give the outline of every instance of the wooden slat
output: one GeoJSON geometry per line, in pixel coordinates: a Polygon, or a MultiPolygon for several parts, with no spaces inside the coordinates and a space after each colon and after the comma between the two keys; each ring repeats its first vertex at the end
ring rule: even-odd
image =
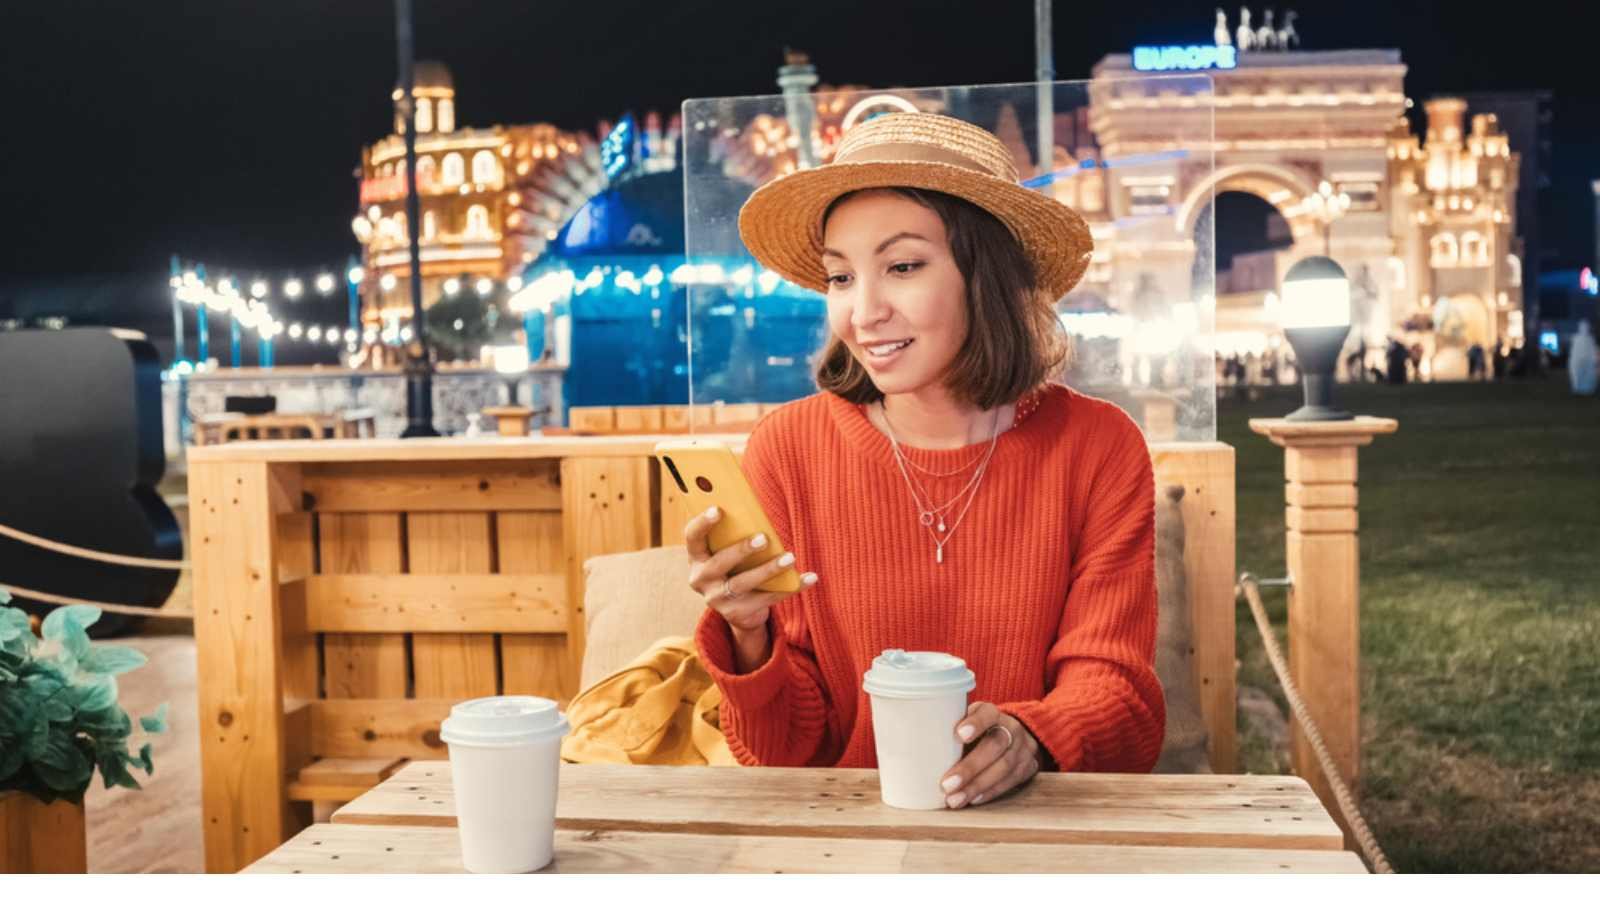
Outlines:
{"type": "Polygon", "coordinates": [[[1340,508],[1315,508],[1307,509],[1295,506],[1286,507],[1286,525],[1290,530],[1304,534],[1321,533],[1353,533],[1359,530],[1359,513],[1354,507],[1340,508]]]}
{"type": "MultiPolygon", "coordinates": [[[[1041,848],[1024,844],[845,839],[560,830],[555,835],[555,861],[543,871],[550,874],[890,873],[894,874],[941,873],[1024,874],[1079,873],[1297,873],[1364,874],[1366,870],[1354,854],[1340,851],[1277,850],[1093,845],[1041,848]]],[[[250,874],[356,874],[463,873],[459,837],[454,829],[326,824],[314,826],[247,870],[250,874]]]]}
{"type": "Polygon", "coordinates": [[[357,786],[368,788],[376,786],[389,777],[408,760],[401,757],[384,757],[380,758],[326,758],[318,760],[301,769],[296,775],[296,780],[304,784],[357,786]]]}
{"type": "MultiPolygon", "coordinates": [[[[406,639],[403,635],[353,634],[326,634],[323,639],[325,697],[332,698],[404,698],[408,691],[408,659],[406,639]]],[[[319,515],[322,574],[400,574],[403,570],[402,518],[395,513],[327,513],[319,515]]]]}
{"type": "MultiPolygon", "coordinates": [[[[411,636],[415,697],[461,699],[498,694],[498,664],[493,634],[454,634],[418,633],[411,636]]],[[[486,574],[492,572],[492,552],[489,515],[484,513],[412,513],[407,516],[408,560],[412,575],[457,575],[486,574]]],[[[442,608],[449,609],[458,597],[441,591],[433,600],[442,608]]]]}
{"type": "Polygon", "coordinates": [[[358,463],[331,463],[308,467],[303,486],[313,499],[317,512],[391,512],[529,510],[559,510],[561,501],[558,464],[552,460],[484,460],[467,463],[358,463]]]}
{"type": "MultiPolygon", "coordinates": [[[[381,439],[346,439],[315,441],[246,442],[190,448],[189,460],[234,462],[255,461],[311,463],[355,462],[370,463],[399,462],[441,462],[458,463],[482,460],[560,459],[572,456],[593,457],[633,457],[648,455],[658,438],[654,436],[627,435],[571,436],[558,437],[532,436],[526,438],[464,442],[458,438],[381,439]]],[[[711,433],[709,407],[702,406],[696,430],[711,433]]],[[[687,413],[675,414],[669,410],[663,415],[688,424],[687,413]]],[[[735,433],[724,436],[729,441],[743,441],[745,436],[735,433]]]]}
{"type": "Polygon", "coordinates": [[[574,407],[569,410],[568,426],[572,431],[599,434],[610,434],[616,430],[616,422],[614,409],[610,407],[574,407]]]}
{"type": "MultiPolygon", "coordinates": [[[[560,620],[565,626],[567,611],[564,534],[560,513],[503,512],[496,515],[499,568],[504,575],[536,575],[560,580],[560,620]]],[[[567,664],[567,634],[505,634],[500,635],[502,693],[548,697],[564,704],[576,695],[577,685],[570,678],[570,668],[567,664]]]]}
{"type": "Polygon", "coordinates": [[[615,418],[614,427],[618,433],[629,434],[653,434],[660,433],[664,426],[663,408],[659,406],[646,406],[642,407],[616,407],[614,411],[615,418]]]}
{"type": "Polygon", "coordinates": [[[1357,482],[1358,467],[1357,450],[1354,446],[1322,446],[1298,448],[1298,452],[1285,454],[1286,479],[1291,482],[1313,483],[1353,484],[1357,482]]]}
{"type": "Polygon", "coordinates": [[[83,804],[59,800],[47,805],[20,791],[0,791],[0,874],[83,874],[87,872],[87,849],[85,811],[83,804]]]}
{"type": "MultiPolygon", "coordinates": [[[[877,770],[563,765],[558,800],[558,822],[565,828],[711,834],[1050,844],[1240,847],[1341,850],[1344,836],[1303,779],[1288,776],[1042,774],[1015,796],[964,812],[896,810],[881,804],[877,770]]],[[[398,826],[454,826],[455,810],[448,763],[412,763],[335,815],[335,823],[398,826]]]]}
{"type": "Polygon", "coordinates": [[[724,404],[712,406],[712,424],[717,425],[738,425],[748,427],[758,421],[762,414],[761,405],[754,403],[745,403],[741,404],[724,404]]]}
{"type": "Polygon", "coordinates": [[[285,794],[286,747],[280,717],[283,706],[283,665],[279,652],[280,636],[275,519],[268,463],[228,464],[196,462],[189,469],[191,527],[194,535],[195,630],[199,670],[198,703],[202,757],[202,801],[207,871],[234,872],[275,848],[288,836],[293,818],[285,794]]]}
{"type": "MultiPolygon", "coordinates": [[[[282,633],[283,698],[286,705],[304,704],[320,697],[319,657],[317,635],[308,625],[305,613],[305,604],[281,587],[279,602],[282,633]]],[[[313,572],[315,551],[314,516],[307,512],[281,514],[277,517],[278,545],[277,577],[282,580],[307,578],[313,572]]],[[[309,729],[289,728],[284,728],[284,765],[291,772],[305,767],[311,761],[309,729]]],[[[290,806],[286,828],[292,832],[311,824],[309,808],[290,806]]]]}
{"type": "Polygon", "coordinates": [[[285,591],[305,594],[308,626],[314,631],[365,633],[424,633],[565,632],[565,576],[559,575],[335,575],[313,576],[284,586],[285,591]]]}
{"type": "Polygon", "coordinates": [[[583,563],[592,556],[643,549],[652,545],[656,514],[650,460],[643,456],[629,459],[589,458],[567,458],[562,463],[564,544],[566,551],[568,610],[568,679],[570,684],[578,684],[584,644],[583,592],[584,588],[583,563]]]}
{"type": "Polygon", "coordinates": [[[1286,483],[1286,502],[1291,505],[1306,508],[1346,507],[1355,508],[1358,504],[1358,490],[1354,484],[1314,484],[1286,483]]]}
{"type": "Polygon", "coordinates": [[[689,431],[691,427],[691,416],[690,407],[686,405],[669,405],[662,407],[663,418],[662,422],[664,431],[674,433],[681,433],[689,431]]]}
{"type": "Polygon", "coordinates": [[[313,753],[325,757],[403,757],[413,759],[447,759],[447,749],[439,737],[439,729],[455,701],[447,699],[377,699],[373,700],[322,700],[309,705],[313,753]]]}
{"type": "Polygon", "coordinates": [[[1209,753],[1213,770],[1220,773],[1237,772],[1235,612],[1234,585],[1236,562],[1235,460],[1233,447],[1219,443],[1203,444],[1156,444],[1151,449],[1157,485],[1178,484],[1186,489],[1181,505],[1185,532],[1184,569],[1190,596],[1196,669],[1201,695],[1201,708],[1210,740],[1209,753]]]}

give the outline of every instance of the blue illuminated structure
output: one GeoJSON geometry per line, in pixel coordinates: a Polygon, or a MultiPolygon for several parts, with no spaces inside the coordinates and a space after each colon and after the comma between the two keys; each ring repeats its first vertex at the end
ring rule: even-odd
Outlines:
{"type": "MultiPolygon", "coordinates": [[[[685,256],[683,172],[665,171],[625,179],[589,200],[558,232],[542,260],[522,273],[523,282],[545,297],[551,317],[570,317],[570,360],[563,384],[565,407],[681,404],[689,402],[690,289],[694,286],[693,340],[696,365],[696,401],[779,402],[814,392],[810,364],[826,314],[823,298],[760,271],[739,245],[689,262],[685,256]],[[566,286],[546,296],[543,285],[562,282],[566,286]],[[714,386],[714,397],[701,392],[706,385],[714,386]]],[[[531,310],[524,319],[531,359],[544,357],[545,314],[531,310]]]]}
{"type": "Polygon", "coordinates": [[[1186,46],[1153,46],[1135,47],[1132,54],[1134,69],[1138,71],[1194,71],[1210,69],[1233,69],[1237,67],[1237,48],[1233,46],[1190,45],[1186,46]]]}

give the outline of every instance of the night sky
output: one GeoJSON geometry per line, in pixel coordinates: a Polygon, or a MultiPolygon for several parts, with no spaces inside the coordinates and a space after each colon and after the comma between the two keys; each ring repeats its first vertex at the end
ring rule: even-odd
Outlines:
{"type": "MultiPolygon", "coordinates": [[[[221,0],[120,2],[17,0],[0,9],[0,66],[5,90],[0,149],[5,233],[0,244],[0,283],[37,283],[92,274],[164,278],[169,253],[224,262],[234,271],[312,271],[358,250],[350,232],[360,147],[390,131],[389,90],[396,76],[392,3],[381,0],[221,0]]],[[[873,0],[512,3],[477,0],[417,0],[417,55],[447,62],[454,74],[463,126],[544,121],[579,130],[628,110],[674,112],[687,97],[773,93],[784,45],[810,52],[824,83],[909,86],[1030,81],[1033,73],[1032,1],[1012,0],[936,4],[873,0]]],[[[1410,70],[1405,87],[1419,102],[1439,92],[1545,89],[1555,92],[1553,182],[1546,228],[1560,264],[1588,263],[1594,247],[1590,179],[1600,177],[1600,85],[1592,45],[1600,13],[1579,22],[1581,4],[1498,4],[1469,15],[1466,3],[1358,2],[1296,4],[1305,49],[1399,48],[1410,70]]],[[[1054,38],[1058,78],[1085,77],[1100,57],[1141,43],[1210,42],[1214,3],[1095,3],[1056,3],[1054,38]]]]}

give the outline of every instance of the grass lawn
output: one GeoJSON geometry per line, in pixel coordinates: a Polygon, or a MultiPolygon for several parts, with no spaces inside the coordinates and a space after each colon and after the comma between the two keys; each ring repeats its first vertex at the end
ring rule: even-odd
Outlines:
{"type": "MultiPolygon", "coordinates": [[[[1401,430],[1360,451],[1363,732],[1363,810],[1383,848],[1400,872],[1600,871],[1600,398],[1572,398],[1561,372],[1542,383],[1346,386],[1337,397],[1351,411],[1397,419],[1401,430]]],[[[1254,401],[1222,400],[1218,438],[1236,447],[1238,466],[1238,567],[1264,577],[1284,574],[1282,450],[1248,430],[1247,419],[1282,415],[1298,405],[1298,389],[1282,388],[1254,401]]],[[[1283,703],[1248,609],[1237,611],[1241,686],[1258,686],[1283,703]]],[[[1252,772],[1282,772],[1283,761],[1242,720],[1242,765],[1252,772]]],[[[1285,595],[1265,588],[1266,607],[1284,639],[1285,595]]]]}

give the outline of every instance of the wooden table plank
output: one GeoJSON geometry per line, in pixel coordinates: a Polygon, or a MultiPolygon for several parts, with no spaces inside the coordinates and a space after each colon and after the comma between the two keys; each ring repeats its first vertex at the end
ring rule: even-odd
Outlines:
{"type": "MultiPolygon", "coordinates": [[[[1303,779],[1281,776],[1109,775],[1046,773],[1013,797],[962,811],[906,811],[881,804],[876,770],[563,765],[557,814],[559,827],[581,830],[620,830],[711,834],[944,841],[1221,847],[1337,850],[1343,847],[1343,835],[1303,779]]],[[[334,823],[454,827],[455,809],[447,762],[413,762],[381,785],[339,810],[334,823]]]]}
{"type": "MultiPolygon", "coordinates": [[[[556,861],[541,872],[571,874],[622,873],[985,873],[1319,873],[1364,874],[1366,870],[1356,855],[1342,851],[1080,845],[1048,848],[1025,844],[788,837],[747,835],[737,836],[563,829],[556,834],[556,861]]],[[[244,871],[253,874],[332,874],[463,873],[457,830],[449,828],[316,824],[244,871]]]]}

